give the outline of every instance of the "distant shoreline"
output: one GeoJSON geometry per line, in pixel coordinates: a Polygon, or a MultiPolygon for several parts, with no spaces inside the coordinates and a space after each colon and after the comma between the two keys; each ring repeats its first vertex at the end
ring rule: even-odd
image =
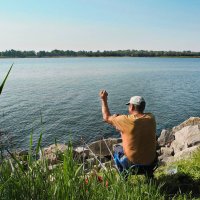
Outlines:
{"type": "Polygon", "coordinates": [[[87,51],[81,50],[83,51],[62,50],[43,51],[39,51],[37,52],[33,50],[29,51],[25,51],[10,49],[12,50],[8,50],[0,52],[0,58],[72,58],[97,57],[104,57],[102,58],[109,57],[156,57],[163,58],[161,57],[168,58],[200,58],[200,52],[184,51],[159,51],[139,50],[115,50],[105,51],[107,50],[101,51],[87,51]]]}
{"type": "Polygon", "coordinates": [[[33,58],[39,59],[42,58],[200,58],[200,56],[46,56],[44,57],[0,57],[0,59],[16,59],[33,58]]]}

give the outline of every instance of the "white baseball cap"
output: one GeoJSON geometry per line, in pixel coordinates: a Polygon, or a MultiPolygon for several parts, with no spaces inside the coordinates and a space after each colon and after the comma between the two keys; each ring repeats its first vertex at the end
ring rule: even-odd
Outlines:
{"type": "Polygon", "coordinates": [[[134,96],[130,98],[130,100],[126,105],[132,104],[135,105],[139,105],[143,102],[145,102],[144,98],[140,96],[134,96]]]}

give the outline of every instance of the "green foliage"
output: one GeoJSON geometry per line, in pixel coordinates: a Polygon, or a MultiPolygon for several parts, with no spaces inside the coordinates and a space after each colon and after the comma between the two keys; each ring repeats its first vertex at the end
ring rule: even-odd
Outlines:
{"type": "Polygon", "coordinates": [[[200,198],[200,150],[196,152],[195,152],[191,158],[189,159],[181,160],[176,162],[172,164],[172,163],[164,167],[159,168],[156,174],[157,179],[158,183],[164,183],[162,189],[164,192],[169,194],[169,195],[174,197],[174,199],[185,199],[200,198]],[[178,171],[176,174],[172,175],[168,174],[168,168],[171,166],[169,165],[173,165],[173,167],[177,167],[178,171]]]}
{"type": "Polygon", "coordinates": [[[74,158],[73,153],[73,149],[71,143],[68,144],[68,148],[62,156],[62,162],[55,167],[49,167],[46,159],[42,155],[42,159],[37,160],[37,153],[41,147],[42,133],[36,146],[36,151],[32,150],[33,142],[31,133],[29,154],[27,156],[27,162],[22,162],[20,158],[18,158],[10,152],[11,158],[4,159],[0,165],[0,199],[6,200],[9,199],[47,199],[58,200],[63,199],[86,200],[95,199],[99,200],[110,199],[132,199],[145,200],[149,199],[154,200],[161,199],[198,199],[200,192],[200,178],[199,173],[200,151],[195,154],[193,158],[187,161],[180,161],[174,164],[180,169],[176,175],[167,175],[166,172],[167,167],[160,168],[156,173],[156,179],[152,180],[148,180],[143,176],[129,176],[127,181],[112,168],[107,168],[107,171],[104,170],[97,173],[93,168],[90,174],[86,174],[82,163],[78,163],[74,158]]]}
{"type": "Polygon", "coordinates": [[[8,72],[1,85],[0,86],[0,96],[1,94],[7,79],[13,66],[13,64],[12,64],[8,72]]]}
{"type": "MultiPolygon", "coordinates": [[[[63,162],[59,164],[54,168],[50,168],[45,158],[43,156],[41,160],[36,160],[36,156],[32,148],[32,135],[30,138],[30,148],[29,153],[27,156],[27,162],[23,162],[13,154],[9,152],[11,158],[7,159],[5,158],[0,165],[0,199],[6,200],[9,199],[54,199],[72,199],[76,200],[89,199],[145,199],[164,199],[164,195],[160,193],[160,185],[157,185],[154,181],[150,180],[150,181],[136,177],[134,178],[130,177],[126,182],[114,169],[110,169],[101,172],[102,179],[101,177],[100,179],[96,172],[91,169],[90,175],[86,174],[83,168],[83,164],[73,159],[73,149],[70,143],[68,145],[68,150],[63,155],[63,162]]],[[[35,151],[37,151],[41,143],[41,135],[35,151]]]]}
{"type": "Polygon", "coordinates": [[[106,57],[114,56],[117,57],[121,57],[125,56],[132,57],[179,57],[177,56],[186,57],[200,57],[200,52],[182,51],[176,52],[178,51],[157,51],[137,50],[126,50],[106,51],[95,51],[97,52],[91,51],[77,51],[65,50],[67,51],[59,50],[53,50],[49,52],[47,51],[41,51],[37,52],[33,51],[18,51],[11,49],[13,50],[3,51],[5,52],[0,52],[0,57],[14,58],[19,57],[17,58],[34,57],[84,57],[101,57],[99,56],[106,57]]]}
{"type": "Polygon", "coordinates": [[[184,174],[188,174],[193,180],[200,180],[200,150],[198,151],[197,152],[193,154],[192,159],[191,158],[188,162],[188,160],[182,160],[176,163],[180,172],[184,174]]]}

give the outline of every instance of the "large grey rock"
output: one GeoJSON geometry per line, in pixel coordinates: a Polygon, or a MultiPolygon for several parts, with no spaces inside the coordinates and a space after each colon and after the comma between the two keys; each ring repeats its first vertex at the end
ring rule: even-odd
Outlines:
{"type": "Polygon", "coordinates": [[[195,146],[185,149],[182,151],[181,151],[174,155],[174,160],[177,161],[178,160],[190,158],[194,152],[200,149],[200,145],[196,145],[198,146],[195,146]]]}
{"type": "Polygon", "coordinates": [[[158,161],[162,161],[165,157],[164,155],[160,155],[159,157],[158,155],[158,161]]]}
{"type": "Polygon", "coordinates": [[[81,146],[74,148],[74,150],[76,153],[77,160],[78,159],[82,159],[80,160],[87,159],[89,156],[90,152],[88,148],[81,146]]]}
{"type": "Polygon", "coordinates": [[[198,125],[200,125],[200,117],[191,117],[179,125],[174,127],[172,130],[173,134],[174,133],[178,131],[187,126],[198,125]]]}
{"type": "Polygon", "coordinates": [[[179,125],[175,127],[170,131],[171,130],[164,130],[162,131],[160,136],[158,139],[158,143],[161,148],[158,151],[159,155],[158,160],[159,160],[161,164],[165,164],[177,161],[178,160],[187,158],[191,156],[194,151],[200,148],[200,118],[198,117],[190,117],[190,118],[179,125]]]}
{"type": "Polygon", "coordinates": [[[178,141],[174,140],[171,144],[171,146],[169,147],[173,148],[174,152],[174,154],[178,153],[178,152],[183,150],[183,149],[187,148],[187,144],[185,147],[185,144],[179,143],[178,141]]]}
{"type": "Polygon", "coordinates": [[[60,157],[60,155],[64,153],[68,148],[68,146],[64,144],[53,144],[43,149],[42,152],[40,159],[44,159],[48,161],[48,164],[53,165],[59,163],[60,157]]]}
{"type": "Polygon", "coordinates": [[[184,146],[183,150],[189,146],[194,146],[196,144],[200,143],[200,125],[194,125],[192,126],[187,126],[183,128],[179,131],[178,130],[175,134],[175,140],[179,146],[184,146]]]}
{"type": "Polygon", "coordinates": [[[164,165],[169,164],[167,163],[171,163],[175,161],[174,156],[170,156],[168,157],[163,157],[163,158],[159,160],[159,164],[164,165]]]}
{"type": "Polygon", "coordinates": [[[200,134],[195,134],[197,135],[192,135],[187,138],[187,146],[190,147],[195,146],[199,144],[200,144],[200,134]]]}
{"type": "Polygon", "coordinates": [[[200,143],[199,145],[188,148],[181,151],[180,151],[173,156],[164,157],[163,155],[159,157],[159,160],[160,164],[164,165],[175,162],[181,160],[187,159],[191,157],[197,150],[200,150],[200,143]]]}
{"type": "Polygon", "coordinates": [[[110,150],[113,154],[113,145],[117,144],[121,142],[121,138],[107,138],[109,139],[101,140],[97,141],[92,143],[88,145],[89,147],[95,155],[100,156],[106,156],[110,155],[110,150]]]}
{"type": "Polygon", "coordinates": [[[163,147],[164,146],[170,143],[174,140],[174,136],[172,132],[173,131],[163,129],[157,141],[159,146],[163,147]]]}
{"type": "Polygon", "coordinates": [[[161,155],[166,156],[173,156],[174,152],[173,148],[171,147],[161,147],[160,152],[161,150],[161,155]]]}

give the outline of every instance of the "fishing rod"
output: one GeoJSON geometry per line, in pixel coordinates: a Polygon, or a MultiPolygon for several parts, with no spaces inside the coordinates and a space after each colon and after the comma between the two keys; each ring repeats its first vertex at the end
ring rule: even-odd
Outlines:
{"type": "Polygon", "coordinates": [[[92,154],[94,157],[99,163],[104,170],[107,171],[107,169],[101,162],[97,157],[93,151],[92,151],[88,145],[83,139],[82,137],[81,139],[85,145],[92,154]]]}
{"type": "MultiPolygon", "coordinates": [[[[103,141],[104,141],[109,152],[114,162],[115,162],[114,156],[113,155],[110,149],[107,144],[106,140],[105,140],[103,136],[103,141]]],[[[120,172],[117,166],[116,168],[117,170],[120,175],[120,172]]]]}

